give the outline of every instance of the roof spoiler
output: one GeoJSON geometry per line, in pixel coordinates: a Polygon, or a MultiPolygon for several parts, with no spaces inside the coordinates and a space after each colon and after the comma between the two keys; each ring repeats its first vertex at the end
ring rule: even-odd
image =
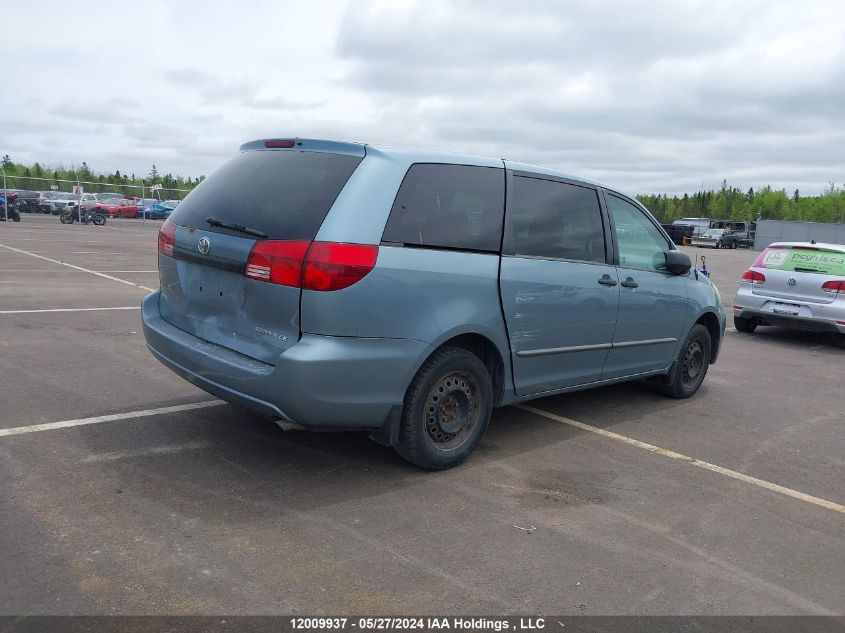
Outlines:
{"type": "Polygon", "coordinates": [[[366,145],[360,143],[293,137],[282,137],[278,138],[259,139],[245,143],[240,146],[240,152],[260,150],[287,151],[293,150],[315,152],[320,152],[349,155],[363,158],[366,154],[366,145]]]}

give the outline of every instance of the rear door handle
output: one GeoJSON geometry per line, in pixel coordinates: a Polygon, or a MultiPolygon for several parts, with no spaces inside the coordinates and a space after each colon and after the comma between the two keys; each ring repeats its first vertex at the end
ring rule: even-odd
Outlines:
{"type": "Polygon", "coordinates": [[[621,287],[622,286],[626,288],[634,288],[638,287],[638,283],[634,281],[634,279],[630,277],[627,277],[626,280],[621,283],[621,287]]]}
{"type": "Polygon", "coordinates": [[[598,281],[599,284],[609,286],[614,286],[618,284],[617,280],[611,278],[609,275],[605,274],[598,281]]]}

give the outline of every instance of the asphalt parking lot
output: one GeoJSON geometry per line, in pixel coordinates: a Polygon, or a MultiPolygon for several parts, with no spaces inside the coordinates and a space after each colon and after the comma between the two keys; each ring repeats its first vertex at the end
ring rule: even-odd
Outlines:
{"type": "MultiPolygon", "coordinates": [[[[637,383],[555,397],[498,410],[478,453],[463,467],[440,473],[424,473],[361,434],[290,432],[214,399],[168,372],[145,350],[137,304],[156,284],[156,222],[111,221],[104,227],[62,226],[56,217],[25,216],[20,224],[0,223],[0,614],[402,614],[406,613],[715,614],[845,614],[845,440],[842,383],[844,353],[822,336],[761,327],[751,336],[729,329],[720,358],[696,398],[686,401],[667,400],[637,383]],[[83,419],[91,424],[34,426],[83,419]]],[[[729,311],[738,278],[756,254],[751,251],[707,251],[707,264],[729,311]]]]}

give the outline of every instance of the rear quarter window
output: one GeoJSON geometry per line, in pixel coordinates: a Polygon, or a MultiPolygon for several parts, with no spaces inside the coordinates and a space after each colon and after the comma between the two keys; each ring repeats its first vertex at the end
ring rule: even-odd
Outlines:
{"type": "Polygon", "coordinates": [[[169,218],[177,224],[217,232],[228,233],[227,229],[208,225],[206,218],[213,217],[229,222],[239,223],[265,233],[272,239],[313,240],[333,203],[355,169],[361,161],[361,157],[318,152],[260,150],[243,152],[231,159],[197,186],[176,208],[169,218]]]}
{"type": "Polygon", "coordinates": [[[382,237],[382,241],[416,246],[496,252],[500,250],[504,209],[504,168],[498,168],[440,164],[414,164],[409,169],[399,189],[382,237]]]}

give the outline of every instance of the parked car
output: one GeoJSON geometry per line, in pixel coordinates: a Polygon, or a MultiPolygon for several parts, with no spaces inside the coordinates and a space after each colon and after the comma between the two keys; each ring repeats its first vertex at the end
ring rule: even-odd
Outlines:
{"type": "Polygon", "coordinates": [[[137,203],[136,203],[139,208],[138,217],[150,219],[152,216],[152,207],[160,201],[158,199],[150,198],[145,198],[143,199],[139,199],[137,203]]]}
{"type": "Polygon", "coordinates": [[[95,205],[97,205],[99,201],[96,195],[91,193],[84,193],[77,198],[81,198],[81,203],[84,210],[89,210],[93,209],[95,205]]]}
{"type": "Polygon", "coordinates": [[[151,217],[154,219],[167,219],[180,202],[179,200],[168,200],[159,202],[151,208],[151,217]]]}
{"type": "Polygon", "coordinates": [[[836,342],[845,348],[845,246],[836,244],[818,244],[810,242],[779,242],[771,245],[762,252],[743,275],[733,306],[735,328],[741,332],[752,333],[758,326],[773,325],[797,329],[832,333],[836,342]]]}
{"type": "Polygon", "coordinates": [[[42,211],[55,215],[59,215],[65,211],[67,206],[76,204],[78,200],[78,196],[70,193],[55,191],[52,191],[43,193],[42,211]]]}
{"type": "Polygon", "coordinates": [[[726,323],[719,293],[636,200],[606,186],[556,171],[498,159],[307,139],[271,139],[246,143],[239,153],[190,193],[163,224],[158,236],[160,287],[141,304],[144,334],[152,354],[174,372],[212,394],[278,420],[281,426],[317,429],[364,429],[414,463],[429,469],[449,468],[465,460],[478,444],[495,406],[650,376],[671,397],[684,398],[694,395],[717,356],[726,323]]]}
{"type": "Polygon", "coordinates": [[[110,218],[133,218],[137,217],[139,209],[133,202],[124,198],[111,198],[104,201],[98,201],[92,208],[93,211],[102,213],[110,218]]]}
{"type": "Polygon", "coordinates": [[[691,245],[718,249],[725,248],[735,249],[738,245],[740,237],[729,229],[723,228],[710,229],[698,235],[694,235],[691,239],[691,245]]]}

